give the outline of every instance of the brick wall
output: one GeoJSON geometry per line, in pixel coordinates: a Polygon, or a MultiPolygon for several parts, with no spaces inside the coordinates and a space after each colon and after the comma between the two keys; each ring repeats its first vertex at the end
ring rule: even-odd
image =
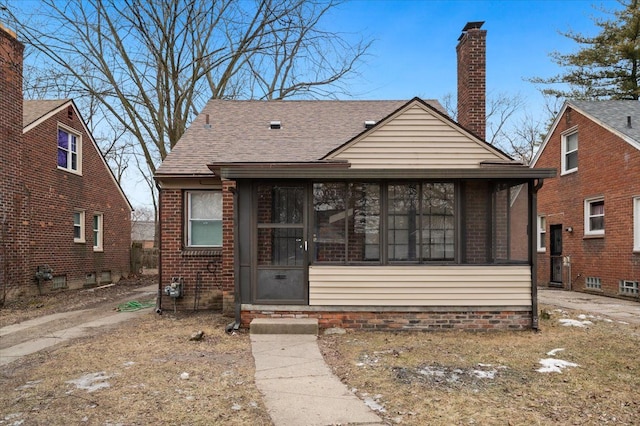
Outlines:
{"type": "Polygon", "coordinates": [[[464,261],[471,264],[480,264],[489,262],[487,246],[490,237],[489,230],[490,206],[488,201],[489,193],[488,183],[479,181],[465,182],[463,205],[464,211],[463,216],[465,220],[464,225],[465,242],[464,261]]]}
{"type": "Polygon", "coordinates": [[[373,312],[325,311],[321,312],[309,311],[297,311],[258,310],[254,311],[242,311],[242,328],[248,328],[252,318],[317,318],[321,329],[336,327],[367,330],[388,330],[392,331],[409,330],[447,330],[458,329],[470,331],[509,330],[526,330],[531,329],[531,311],[485,311],[481,310],[473,311],[468,310],[399,312],[373,312]]]}
{"type": "MultiPolygon", "coordinates": [[[[575,111],[568,110],[559,122],[535,167],[556,168],[559,175],[555,178],[546,180],[538,195],[538,214],[546,215],[546,233],[547,252],[538,254],[538,285],[548,285],[550,279],[549,264],[550,249],[549,236],[549,226],[557,224],[562,224],[563,256],[571,255],[573,290],[585,291],[585,277],[599,277],[602,282],[602,294],[618,296],[618,284],[621,279],[640,281],[640,254],[632,252],[633,244],[633,212],[632,197],[640,195],[640,151],[607,130],[575,111]],[[601,238],[584,238],[584,199],[604,195],[605,205],[605,235],[601,238]],[[578,132],[578,171],[561,177],[561,133],[575,127],[578,132]],[[568,226],[574,228],[572,233],[565,231],[568,226]]],[[[565,272],[564,286],[568,288],[568,280],[565,272]]],[[[626,122],[626,117],[621,116],[619,120],[626,122]]]]}
{"type": "Polygon", "coordinates": [[[3,146],[0,150],[0,290],[0,300],[4,300],[6,293],[15,290],[27,275],[27,266],[19,261],[26,256],[28,247],[27,241],[24,237],[28,229],[24,224],[27,220],[26,213],[26,195],[22,181],[23,161],[20,148],[22,141],[22,56],[24,47],[13,35],[0,26],[0,142],[3,146]]]}
{"type": "Polygon", "coordinates": [[[480,30],[481,24],[463,32],[456,48],[457,56],[458,96],[457,94],[458,121],[463,127],[471,131],[481,139],[485,139],[486,113],[485,99],[486,95],[486,30],[480,30]]]}
{"type": "MultiPolygon", "coordinates": [[[[29,236],[29,267],[33,274],[38,266],[46,264],[51,267],[55,276],[65,275],[68,288],[78,288],[87,284],[87,274],[94,274],[97,284],[101,284],[102,273],[110,276],[113,282],[129,274],[131,237],[130,209],[105,165],[99,151],[92,143],[73,107],[69,106],[24,134],[24,144],[23,155],[27,164],[38,165],[24,174],[25,186],[29,194],[30,231],[29,236]],[[57,168],[57,133],[59,124],[63,124],[81,136],[82,175],[71,173],[57,168]],[[103,251],[94,251],[93,214],[103,214],[103,251]],[[73,215],[76,210],[84,211],[84,243],[75,243],[73,239],[73,215]]],[[[45,288],[51,288],[52,282],[45,282],[45,288]]]]}
{"type": "MultiPolygon", "coordinates": [[[[228,291],[229,280],[231,284],[231,296],[233,296],[233,264],[230,272],[224,269],[225,257],[229,257],[228,250],[233,253],[232,239],[229,239],[227,218],[223,218],[223,249],[184,249],[185,233],[183,221],[185,197],[182,189],[161,189],[160,194],[160,201],[162,208],[160,212],[160,237],[162,241],[162,248],[160,252],[160,259],[162,270],[162,288],[170,284],[173,277],[183,280],[183,297],[175,300],[176,309],[182,310],[203,309],[221,309],[223,305],[223,293],[228,291]]],[[[161,303],[164,310],[171,310],[174,306],[174,299],[163,294],[161,303]]],[[[230,192],[226,190],[223,193],[223,213],[227,215],[230,192]]]]}

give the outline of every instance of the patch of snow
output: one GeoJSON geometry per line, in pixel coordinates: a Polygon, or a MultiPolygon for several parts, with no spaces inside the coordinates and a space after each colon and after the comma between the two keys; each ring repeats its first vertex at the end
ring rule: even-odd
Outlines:
{"type": "Polygon", "coordinates": [[[93,392],[105,388],[109,388],[110,384],[106,380],[112,377],[107,375],[103,370],[102,372],[90,373],[83,376],[79,378],[74,380],[67,381],[64,383],[74,384],[76,388],[85,390],[88,392],[93,392]]]}
{"type": "Polygon", "coordinates": [[[432,367],[428,366],[418,370],[418,373],[424,375],[429,376],[444,377],[447,373],[442,369],[436,367],[432,367]]]}
{"type": "Polygon", "coordinates": [[[184,372],[180,374],[180,379],[184,380],[188,380],[190,376],[189,377],[189,373],[185,372],[184,372]]]}
{"type": "Polygon", "coordinates": [[[494,379],[496,374],[497,374],[497,370],[493,369],[488,371],[476,370],[472,370],[472,374],[478,378],[485,379],[494,379]]]}
{"type": "Polygon", "coordinates": [[[553,372],[561,373],[563,368],[574,367],[578,367],[579,365],[575,363],[559,359],[552,358],[542,359],[538,362],[543,366],[539,369],[535,370],[542,373],[553,372]]]}
{"type": "Polygon", "coordinates": [[[551,356],[555,356],[558,352],[563,351],[566,349],[564,348],[556,348],[546,353],[546,355],[551,356]]]}
{"type": "Polygon", "coordinates": [[[629,325],[629,323],[624,321],[616,321],[620,324],[627,325],[629,325]]]}
{"type": "Polygon", "coordinates": [[[559,319],[560,324],[564,326],[570,326],[581,327],[583,328],[589,325],[590,325],[594,324],[590,321],[588,320],[581,321],[572,319],[559,319]]]}
{"type": "Polygon", "coordinates": [[[232,405],[231,409],[235,411],[238,411],[242,409],[242,406],[239,404],[236,403],[232,405]]]}
{"type": "Polygon", "coordinates": [[[382,412],[386,412],[386,410],[383,405],[382,405],[376,401],[372,398],[365,398],[364,401],[365,405],[366,405],[371,409],[375,411],[382,412]]]}
{"type": "Polygon", "coordinates": [[[132,361],[128,361],[122,364],[124,365],[122,366],[126,367],[130,367],[136,364],[132,361]]]}

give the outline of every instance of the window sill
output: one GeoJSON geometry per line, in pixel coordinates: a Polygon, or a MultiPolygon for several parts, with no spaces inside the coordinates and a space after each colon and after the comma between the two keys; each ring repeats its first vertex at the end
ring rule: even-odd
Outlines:
{"type": "Polygon", "coordinates": [[[216,256],[222,254],[222,247],[211,247],[209,248],[184,248],[181,252],[182,257],[199,257],[216,256]]]}
{"type": "Polygon", "coordinates": [[[57,169],[65,172],[73,174],[78,176],[82,176],[82,173],[79,171],[62,167],[58,166],[57,169]]]}
{"type": "Polygon", "coordinates": [[[576,167],[575,169],[565,170],[561,171],[561,172],[560,176],[566,176],[575,173],[577,173],[578,169],[576,167]]]}
{"type": "Polygon", "coordinates": [[[539,249],[538,248],[537,253],[543,254],[544,253],[546,253],[546,249],[539,249]]]}
{"type": "Polygon", "coordinates": [[[74,238],[74,243],[79,244],[86,244],[86,240],[75,240],[74,238]]]}
{"type": "Polygon", "coordinates": [[[102,248],[94,248],[93,251],[96,252],[100,252],[100,253],[104,252],[104,249],[102,248]]]}
{"type": "Polygon", "coordinates": [[[605,238],[605,234],[596,234],[592,235],[584,235],[583,238],[584,240],[593,239],[603,239],[605,238]]]}

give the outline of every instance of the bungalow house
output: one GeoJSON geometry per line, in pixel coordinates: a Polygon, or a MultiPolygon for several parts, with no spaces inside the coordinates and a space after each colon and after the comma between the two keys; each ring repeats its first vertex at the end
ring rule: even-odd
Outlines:
{"type": "Polygon", "coordinates": [[[555,175],[555,170],[527,168],[484,141],[486,31],[480,29],[482,23],[468,23],[458,44],[459,124],[451,120],[437,101],[416,98],[403,101],[210,101],[159,168],[155,177],[160,189],[160,287],[169,286],[160,302],[173,308],[212,307],[236,316],[229,328],[247,326],[254,317],[317,318],[321,327],[396,329],[536,329],[535,240],[526,232],[536,224],[536,192],[544,179],[555,175]]]}
{"type": "Polygon", "coordinates": [[[13,34],[0,26],[0,139],[3,148],[0,152],[0,289],[2,302],[18,295],[49,291],[53,289],[78,288],[113,282],[129,274],[131,236],[130,231],[131,206],[113,175],[73,101],[68,99],[56,100],[22,100],[22,45],[13,34]]]}
{"type": "Polygon", "coordinates": [[[558,177],[547,181],[538,196],[537,242],[538,262],[538,285],[619,297],[639,298],[640,266],[640,102],[630,100],[612,100],[608,101],[567,101],[557,115],[547,136],[532,162],[534,168],[557,168],[560,172],[558,177]]]}

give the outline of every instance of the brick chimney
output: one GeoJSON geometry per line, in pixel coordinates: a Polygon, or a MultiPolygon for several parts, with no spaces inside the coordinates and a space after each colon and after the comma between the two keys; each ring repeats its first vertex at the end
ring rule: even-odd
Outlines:
{"type": "Polygon", "coordinates": [[[468,22],[463,29],[456,48],[457,54],[458,93],[457,97],[458,121],[462,126],[484,140],[486,136],[486,30],[481,29],[484,21],[478,22],[468,22]]]}

